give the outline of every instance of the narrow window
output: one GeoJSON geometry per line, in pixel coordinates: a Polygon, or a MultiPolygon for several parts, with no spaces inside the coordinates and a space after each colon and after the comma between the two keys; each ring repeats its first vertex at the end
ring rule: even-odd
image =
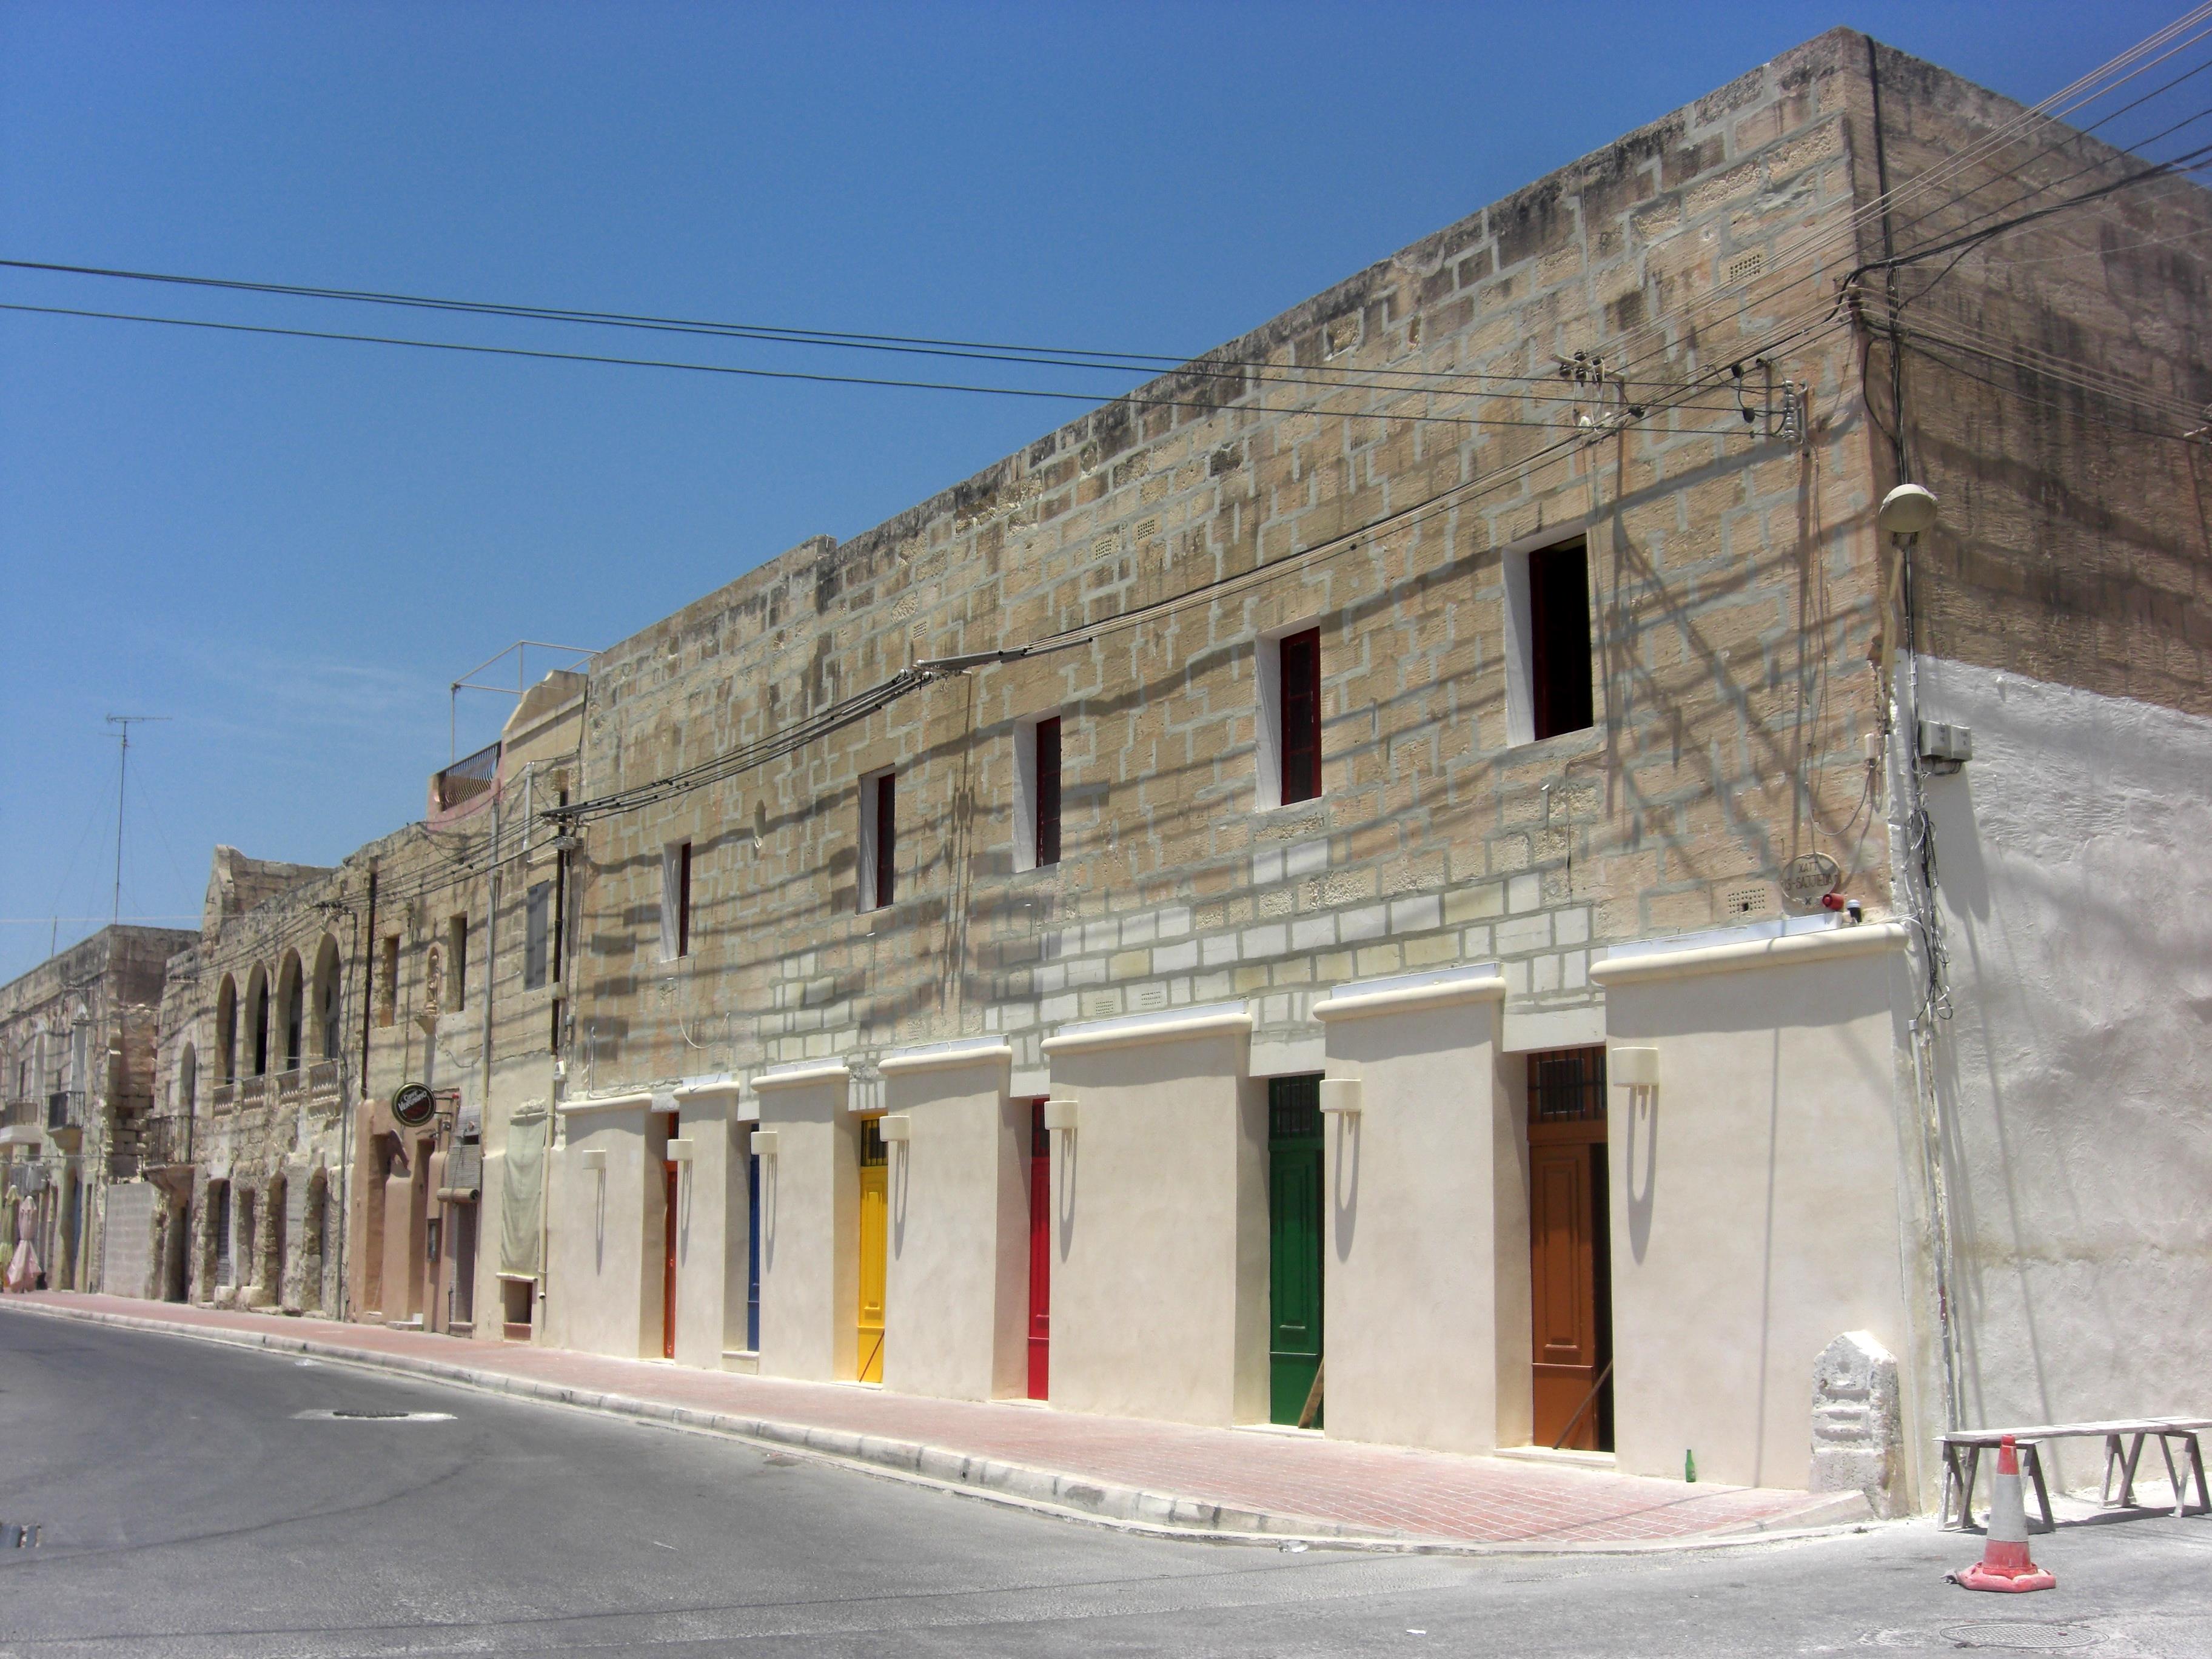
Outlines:
{"type": "Polygon", "coordinates": [[[1281,803],[1286,805],[1314,799],[1321,793],[1320,632],[1317,627],[1286,636],[1279,641],[1281,803]]]}
{"type": "Polygon", "coordinates": [[[861,780],[859,873],[860,878],[859,908],[864,911],[889,907],[895,896],[896,816],[896,774],[889,770],[861,780]]]}
{"type": "Polygon", "coordinates": [[[252,1072],[255,1076],[266,1075],[268,1069],[270,1042],[270,1000],[266,982],[257,971],[252,988],[251,1007],[253,1039],[252,1057],[252,1072]]]}
{"type": "Polygon", "coordinates": [[[1529,685],[1533,739],[1540,740],[1555,735],[1587,729],[1593,725],[1592,657],[1589,605],[1589,580],[1585,544],[1580,540],[1529,555],[1528,576],[1529,685]]]}
{"type": "Polygon", "coordinates": [[[452,1012],[459,1012],[466,1006],[468,921],[466,915],[455,915],[449,918],[447,928],[447,955],[449,961],[449,977],[452,988],[452,1012]]]}
{"type": "Polygon", "coordinates": [[[663,847],[659,958],[665,962],[676,960],[689,955],[692,854],[692,843],[686,842],[663,847]]]}
{"type": "Polygon", "coordinates": [[[1036,757],[1035,836],[1036,862],[1039,867],[1058,864],[1060,855],[1060,719],[1056,716],[1037,721],[1035,731],[1036,757]]]}
{"type": "Polygon", "coordinates": [[[395,1023],[397,1009],[398,965],[401,940],[399,934],[384,936],[381,945],[377,1004],[377,1024],[381,1027],[390,1027],[395,1023]]]}
{"type": "Polygon", "coordinates": [[[528,887],[526,898],[526,917],[524,984],[526,989],[541,988],[547,981],[552,890],[551,882],[541,882],[528,887]]]}
{"type": "Polygon", "coordinates": [[[563,1006],[562,999],[556,997],[551,1000],[549,1040],[549,1051],[556,1056],[562,1053],[563,1006]]]}
{"type": "Polygon", "coordinates": [[[1012,868],[1018,872],[1057,864],[1060,855],[1060,718],[1053,714],[1019,723],[1016,727],[1015,831],[1012,855],[1012,868]]]}

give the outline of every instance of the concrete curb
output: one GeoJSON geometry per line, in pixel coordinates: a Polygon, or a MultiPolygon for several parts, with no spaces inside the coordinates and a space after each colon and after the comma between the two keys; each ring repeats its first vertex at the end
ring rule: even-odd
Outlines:
{"type": "Polygon", "coordinates": [[[1133,1534],[1177,1540],[1457,1556],[1635,1555],[1743,1547],[1863,1530],[1874,1523],[1863,1496],[1828,1494],[1776,1516],[1695,1536],[1642,1541],[1495,1543],[1434,1538],[1158,1493],[908,1441],[690,1407],[404,1355],[386,1354],[280,1332],[236,1331],[94,1310],[1,1300],[1,1310],[194,1339],[235,1347],[303,1355],[368,1370],[410,1376],[477,1391],[614,1415],[741,1440],[884,1478],[1133,1534]]]}

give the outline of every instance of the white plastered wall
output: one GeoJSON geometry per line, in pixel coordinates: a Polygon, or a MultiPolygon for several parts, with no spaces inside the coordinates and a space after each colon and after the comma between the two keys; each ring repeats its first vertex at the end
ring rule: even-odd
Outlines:
{"type": "Polygon", "coordinates": [[[1486,967],[1473,973],[1342,988],[1313,1011],[1325,1023],[1328,1077],[1358,1080],[1359,1111],[1327,1122],[1324,1275],[1325,1430],[1331,1437],[1469,1451],[1528,1443],[1531,1410],[1528,1245],[1523,1136],[1498,1070],[1504,981],[1486,967]]]}
{"type": "MultiPolygon", "coordinates": [[[[1937,1024],[1935,1073],[1946,1132],[1962,1418],[1973,1427],[2212,1412],[2212,1336],[2200,1314],[2212,1301],[2212,1118],[2206,1082],[2212,1056],[2212,720],[1948,661],[1926,660],[1920,666],[1920,713],[1972,728],[1974,756],[1958,774],[1926,780],[1954,1018],[1937,1024]]],[[[2101,1474],[2096,1443],[2054,1443],[2051,1454],[2063,1485],[2095,1486],[2101,1474]]]]}
{"type": "Polygon", "coordinates": [[[661,1243],[665,1237],[664,1154],[667,1120],[642,1093],[606,1100],[572,1103],[561,1109],[566,1121],[566,1146],[556,1161],[548,1296],[557,1346],[629,1358],[661,1355],[663,1309],[661,1243]],[[604,1155],[604,1168],[587,1168],[592,1152],[604,1155]]]}
{"type": "MultiPolygon", "coordinates": [[[[1611,1085],[1608,1097],[1615,1450],[1622,1472],[1681,1478],[1691,1453],[1701,1480],[1797,1490],[1809,1484],[1814,1362],[1836,1335],[1863,1329],[1902,1358],[1910,1342],[1902,1251],[1913,1161],[1910,1105],[1898,1097],[1896,1062],[1910,990],[1902,927],[1871,926],[1790,938],[1606,959],[1592,969],[1605,988],[1611,1043],[1656,1049],[1660,1083],[1651,1091],[1611,1085]]],[[[1915,1455],[1914,1400],[1905,1400],[1906,1456],[1915,1455]]]]}
{"type": "Polygon", "coordinates": [[[857,1322],[858,1123],[848,1108],[851,1079],[841,1061],[756,1078],[762,1130],[773,1134],[775,1151],[761,1165],[761,1332],[758,1370],[762,1374],[811,1380],[847,1380],[855,1374],[857,1322]]]}
{"type": "Polygon", "coordinates": [[[678,1137],[690,1146],[690,1157],[678,1167],[675,1360],[682,1364],[719,1370],[725,1352],[743,1347],[746,1291],[747,1193],[744,1162],[750,1130],[736,1130],[740,1094],[735,1082],[720,1082],[676,1090],[678,1137]]]}
{"type": "Polygon", "coordinates": [[[1002,1043],[886,1057],[881,1063],[886,1110],[907,1119],[908,1139],[889,1146],[890,1200],[884,1385],[908,1393],[974,1401],[1021,1395],[1026,1380],[1028,1103],[1016,1109],[1006,1091],[1012,1050],[1002,1043]]]}
{"type": "Polygon", "coordinates": [[[1076,1129],[1053,1134],[1051,1397],[1056,1407],[1082,1411],[1215,1425],[1264,1421],[1267,1414],[1268,1252],[1265,1086],[1247,1076],[1250,1019],[1243,1012],[1188,1011],[1184,1018],[1074,1028],[1045,1042],[1054,1099],[1075,1100],[1076,1129]]]}

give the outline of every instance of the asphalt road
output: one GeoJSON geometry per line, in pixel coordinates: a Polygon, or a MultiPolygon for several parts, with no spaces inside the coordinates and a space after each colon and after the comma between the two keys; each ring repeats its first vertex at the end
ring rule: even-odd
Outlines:
{"type": "Polygon", "coordinates": [[[1161,1541],[1031,1515],[715,1438],[284,1356],[0,1310],[0,1522],[38,1524],[39,1547],[0,1553],[0,1656],[147,1656],[167,1659],[537,1654],[795,1655],[1764,1655],[1850,1651],[2059,1650],[2212,1659],[2212,1520],[2150,1518],[2065,1529],[2035,1549],[2061,1584],[2036,1597],[1976,1595],[1944,1584],[1942,1571],[1976,1555],[1978,1543],[1917,1524],[1814,1541],[1634,1558],[1450,1559],[1161,1541]],[[449,1413],[442,1419],[329,1416],[339,1411],[449,1413]]]}

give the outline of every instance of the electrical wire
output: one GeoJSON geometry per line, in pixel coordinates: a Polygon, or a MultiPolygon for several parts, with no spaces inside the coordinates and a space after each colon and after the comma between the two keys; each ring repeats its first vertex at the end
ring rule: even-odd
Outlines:
{"type": "MultiPolygon", "coordinates": [[[[395,346],[466,354],[680,371],[754,379],[944,392],[1188,410],[1212,415],[1240,404],[1146,396],[1139,393],[1109,396],[1094,392],[781,370],[668,359],[641,358],[240,323],[0,301],[0,311],[152,324],[228,332],[395,346]]],[[[1316,412],[1467,428],[1553,428],[1557,422],[1371,410],[1347,411],[1249,408],[1248,412],[1276,415],[1316,412]]]]}

